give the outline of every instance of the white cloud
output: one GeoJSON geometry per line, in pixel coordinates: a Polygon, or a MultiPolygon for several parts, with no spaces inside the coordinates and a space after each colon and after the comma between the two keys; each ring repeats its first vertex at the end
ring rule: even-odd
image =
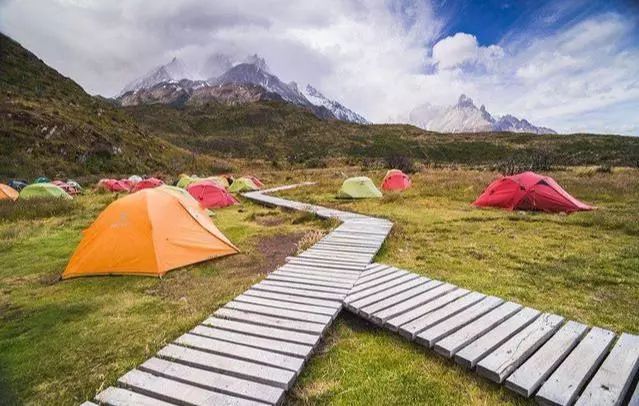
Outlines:
{"type": "Polygon", "coordinates": [[[211,54],[218,52],[229,54],[238,60],[249,54],[258,53],[265,57],[272,70],[285,81],[310,82],[325,93],[376,122],[393,121],[406,116],[411,109],[423,103],[448,104],[455,102],[460,93],[466,93],[495,113],[510,113],[530,119],[533,123],[568,131],[583,123],[592,126],[591,131],[607,131],[611,128],[637,128],[636,124],[618,123],[620,105],[639,107],[639,48],[631,39],[632,22],[620,15],[606,15],[590,18],[551,35],[537,32],[532,37],[524,32],[507,35],[500,44],[479,44],[473,33],[460,33],[440,38],[447,21],[436,15],[427,0],[327,0],[323,2],[292,2],[284,0],[247,0],[225,1],[190,0],[120,1],[78,0],[4,0],[0,5],[0,30],[13,37],[61,72],[77,81],[89,92],[110,95],[116,94],[129,80],[176,56],[196,66],[202,65],[211,54]],[[592,111],[609,111],[610,121],[592,111]]]}

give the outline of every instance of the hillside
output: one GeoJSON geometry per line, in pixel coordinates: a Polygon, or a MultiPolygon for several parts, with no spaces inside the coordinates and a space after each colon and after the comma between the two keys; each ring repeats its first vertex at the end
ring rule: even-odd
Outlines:
{"type": "Polygon", "coordinates": [[[591,165],[598,164],[636,166],[639,161],[639,138],[604,135],[577,134],[569,135],[542,135],[515,133],[475,133],[445,134],[426,131],[410,125],[361,125],[336,121],[322,120],[303,110],[287,104],[273,101],[262,101],[236,106],[213,104],[175,108],[164,105],[151,105],[130,107],[126,109],[144,129],[178,145],[196,151],[235,157],[258,158],[312,164],[326,157],[381,158],[400,155],[433,164],[448,163],[486,165],[513,158],[541,155],[559,165],[591,165]]]}
{"type": "Polygon", "coordinates": [[[32,177],[43,174],[50,176],[75,176],[87,174],[100,174],[150,173],[156,171],[175,171],[208,167],[213,164],[210,158],[197,156],[156,137],[141,129],[127,114],[104,99],[90,96],[75,82],[63,76],[7,36],[0,34],[0,123],[0,177],[32,177]]]}

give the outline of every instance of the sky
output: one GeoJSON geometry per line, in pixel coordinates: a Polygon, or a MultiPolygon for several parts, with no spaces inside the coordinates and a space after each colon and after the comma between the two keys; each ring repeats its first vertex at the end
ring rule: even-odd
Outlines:
{"type": "Polygon", "coordinates": [[[255,52],[265,58],[272,72],[287,82],[308,83],[376,123],[406,121],[410,110],[424,104],[453,105],[463,92],[494,115],[512,114],[561,132],[589,132],[639,135],[639,2],[635,0],[495,0],[473,1],[449,0],[325,0],[321,2],[280,0],[44,0],[0,0],[0,29],[60,72],[76,81],[93,95],[116,96],[125,84],[158,65],[168,63],[174,56],[184,61],[199,77],[207,77],[205,66],[212,55],[223,53],[238,61],[255,52]]]}

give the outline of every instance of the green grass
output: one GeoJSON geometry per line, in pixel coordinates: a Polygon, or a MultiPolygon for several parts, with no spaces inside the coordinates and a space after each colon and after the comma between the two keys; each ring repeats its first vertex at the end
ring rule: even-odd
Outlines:
{"type": "MultiPolygon", "coordinates": [[[[135,277],[101,277],[56,281],[80,238],[80,233],[114,197],[89,193],[75,201],[71,210],[43,215],[39,209],[0,208],[12,219],[0,219],[0,347],[0,404],[69,404],[84,401],[147,358],[276,267],[273,257],[281,258],[296,251],[293,241],[306,245],[315,238],[311,230],[325,230],[333,225],[307,214],[271,209],[244,202],[242,206],[218,210],[214,219],[219,228],[242,249],[242,254],[176,270],[162,279],[135,277]],[[289,248],[275,252],[285,241],[289,248]]],[[[363,173],[354,167],[281,171],[261,167],[250,170],[271,185],[309,180],[319,181],[319,185],[285,191],[282,195],[309,202],[383,216],[396,223],[377,260],[486,293],[616,331],[639,332],[639,214],[639,172],[635,169],[617,169],[607,174],[584,168],[551,173],[573,195],[600,208],[596,211],[567,216],[474,209],[469,204],[497,174],[485,171],[441,169],[423,171],[413,176],[414,187],[401,195],[388,195],[378,200],[352,201],[333,198],[343,177],[363,173]]],[[[511,393],[402,338],[344,312],[332,328],[319,353],[310,361],[289,397],[290,404],[396,404],[507,405],[528,403],[511,393]]],[[[383,172],[373,171],[364,173],[379,183],[383,172]]]]}
{"type": "Polygon", "coordinates": [[[242,205],[216,211],[215,222],[222,232],[242,250],[241,254],[191,266],[171,272],[162,279],[143,277],[99,277],[74,279],[60,282],[58,278],[79,240],[81,230],[87,227],[114,196],[89,194],[78,198],[72,211],[54,216],[33,215],[9,221],[0,219],[0,356],[0,404],[76,404],[91,397],[101,388],[113,384],[118,376],[142,362],[165,344],[191,328],[219,307],[260,279],[296,250],[294,243],[310,230],[326,228],[326,224],[298,213],[269,209],[245,201],[242,205]]]}

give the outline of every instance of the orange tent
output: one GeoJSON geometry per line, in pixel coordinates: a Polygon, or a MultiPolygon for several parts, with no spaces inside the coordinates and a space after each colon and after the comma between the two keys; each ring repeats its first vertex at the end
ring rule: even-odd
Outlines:
{"type": "Polygon", "coordinates": [[[160,189],[145,189],[117,200],[109,205],[89,228],[85,230],[81,241],[62,275],[63,279],[81,276],[98,275],[121,275],[125,274],[155,276],[161,276],[170,270],[217,257],[235,254],[239,251],[215,226],[204,209],[200,208],[197,202],[160,189]]]}
{"type": "Polygon", "coordinates": [[[9,186],[5,184],[0,184],[0,200],[2,200],[9,199],[14,201],[18,199],[20,193],[16,191],[16,190],[9,186]]]}

